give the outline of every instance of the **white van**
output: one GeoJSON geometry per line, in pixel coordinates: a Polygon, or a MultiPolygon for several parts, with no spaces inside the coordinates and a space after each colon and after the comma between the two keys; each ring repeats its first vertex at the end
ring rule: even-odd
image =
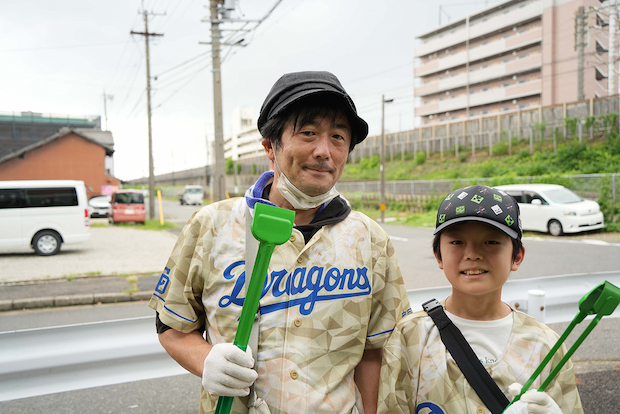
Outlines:
{"type": "Polygon", "coordinates": [[[76,243],[90,240],[89,211],[85,185],[83,181],[65,180],[45,180],[25,181],[0,181],[0,240],[0,251],[12,251],[32,247],[37,254],[45,256],[56,254],[60,249],[62,243],[76,243]]]}
{"type": "Polygon", "coordinates": [[[187,205],[193,204],[200,205],[203,203],[203,187],[199,185],[185,185],[183,194],[180,197],[180,205],[188,204],[187,205]]]}

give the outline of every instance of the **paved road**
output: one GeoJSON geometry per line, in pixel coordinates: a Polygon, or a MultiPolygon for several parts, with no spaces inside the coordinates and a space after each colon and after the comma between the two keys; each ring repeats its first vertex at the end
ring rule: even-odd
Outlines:
{"type": "MultiPolygon", "coordinates": [[[[0,283],[5,282],[61,278],[77,275],[118,275],[160,273],[173,247],[180,228],[172,232],[159,232],[112,226],[91,228],[91,240],[83,244],[63,245],[60,254],[49,257],[36,256],[31,250],[15,253],[0,254],[0,283]]],[[[580,240],[580,237],[569,236],[558,238],[525,238],[526,258],[520,269],[512,274],[511,278],[517,279],[547,276],[620,270],[620,242],[606,242],[597,239],[598,234],[592,234],[589,240],[580,240]]],[[[387,224],[383,226],[392,238],[407,288],[411,289],[428,287],[447,286],[447,282],[437,264],[431,250],[432,228],[417,228],[387,224]]],[[[177,202],[164,200],[163,204],[166,220],[173,221],[182,227],[198,206],[182,206],[177,202]]],[[[107,223],[106,219],[93,219],[93,223],[107,223]]]]}

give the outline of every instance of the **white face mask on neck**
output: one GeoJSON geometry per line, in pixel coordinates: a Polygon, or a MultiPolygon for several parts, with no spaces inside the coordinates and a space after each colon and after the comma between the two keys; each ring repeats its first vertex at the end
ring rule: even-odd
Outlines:
{"type": "Polygon", "coordinates": [[[279,171],[279,176],[277,179],[276,187],[280,193],[291,205],[296,210],[307,210],[315,208],[330,201],[339,195],[339,192],[333,187],[326,193],[316,196],[310,196],[304,193],[292,184],[279,166],[274,152],[274,157],[275,163],[279,171]]]}

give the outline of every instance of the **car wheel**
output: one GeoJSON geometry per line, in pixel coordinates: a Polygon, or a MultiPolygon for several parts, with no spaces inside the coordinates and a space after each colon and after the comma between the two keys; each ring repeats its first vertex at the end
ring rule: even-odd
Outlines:
{"type": "Polygon", "coordinates": [[[61,241],[60,236],[56,233],[52,231],[44,231],[35,236],[33,243],[33,247],[37,255],[48,256],[56,254],[60,249],[61,245],[61,241]]]}
{"type": "Polygon", "coordinates": [[[560,222],[556,220],[552,220],[548,223],[548,227],[549,233],[553,236],[560,236],[563,234],[563,230],[562,226],[560,222]]]}

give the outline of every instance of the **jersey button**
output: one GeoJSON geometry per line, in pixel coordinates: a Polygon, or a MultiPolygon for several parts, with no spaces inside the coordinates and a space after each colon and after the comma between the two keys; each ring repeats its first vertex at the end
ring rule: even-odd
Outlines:
{"type": "Polygon", "coordinates": [[[298,374],[297,372],[293,370],[290,374],[292,379],[295,380],[298,378],[298,374]]]}
{"type": "Polygon", "coordinates": [[[303,257],[299,257],[297,260],[297,262],[301,264],[303,261],[304,260],[303,257]]]}
{"type": "Polygon", "coordinates": [[[291,235],[290,239],[288,239],[292,242],[295,242],[296,238],[296,237],[295,235],[291,235]]]}
{"type": "Polygon", "coordinates": [[[482,407],[478,407],[476,411],[477,414],[484,414],[485,411],[484,410],[482,407]]]}
{"type": "Polygon", "coordinates": [[[300,327],[302,323],[300,319],[296,319],[294,320],[294,324],[296,327],[300,327]]]}

